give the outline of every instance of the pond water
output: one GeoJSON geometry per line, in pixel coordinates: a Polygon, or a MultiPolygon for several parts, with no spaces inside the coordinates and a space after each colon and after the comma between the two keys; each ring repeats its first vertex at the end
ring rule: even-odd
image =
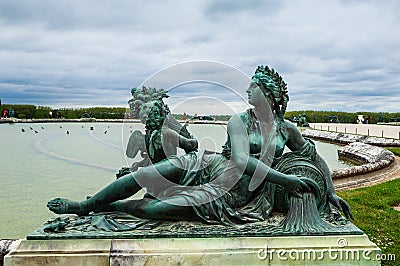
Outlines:
{"type": "MultiPolygon", "coordinates": [[[[0,239],[15,238],[23,238],[32,232],[54,214],[47,209],[46,205],[49,200],[55,197],[64,197],[76,200],[80,200],[98,190],[115,179],[115,173],[123,166],[132,165],[133,159],[126,160],[123,147],[126,147],[127,140],[132,130],[143,130],[143,124],[127,123],[61,123],[29,124],[21,123],[19,124],[0,124],[0,136],[1,140],[0,149],[0,180],[1,184],[0,199],[0,239]]],[[[189,131],[199,140],[201,149],[221,151],[221,147],[226,140],[226,126],[218,125],[202,125],[190,124],[189,131]]],[[[340,146],[316,141],[318,151],[327,161],[331,169],[347,167],[346,163],[337,159],[337,150],[340,146]]]]}

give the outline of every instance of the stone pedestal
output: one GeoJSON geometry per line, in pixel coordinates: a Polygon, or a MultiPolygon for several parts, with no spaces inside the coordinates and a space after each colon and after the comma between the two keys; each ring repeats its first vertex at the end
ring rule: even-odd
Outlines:
{"type": "Polygon", "coordinates": [[[4,265],[68,265],[109,265],[110,261],[110,250],[112,239],[98,239],[94,240],[82,239],[71,239],[69,240],[22,240],[18,247],[4,257],[4,265]]]}
{"type": "Polygon", "coordinates": [[[295,236],[273,237],[234,237],[212,238],[159,238],[137,239],[80,239],[58,240],[22,240],[19,246],[8,254],[5,258],[5,265],[140,265],[278,265],[380,265],[380,261],[376,260],[377,254],[381,253],[380,249],[364,235],[330,235],[328,236],[295,236]]]}

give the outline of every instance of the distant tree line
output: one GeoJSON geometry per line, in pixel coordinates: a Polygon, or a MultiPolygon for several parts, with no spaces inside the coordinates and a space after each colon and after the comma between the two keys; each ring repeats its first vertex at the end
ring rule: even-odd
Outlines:
{"type": "Polygon", "coordinates": [[[285,118],[291,121],[299,115],[306,114],[307,120],[310,123],[327,123],[331,122],[332,117],[336,117],[342,123],[357,123],[357,119],[358,115],[363,115],[365,120],[368,120],[368,124],[375,124],[379,122],[386,122],[384,123],[390,122],[390,119],[400,117],[400,112],[395,113],[381,112],[356,112],[352,113],[348,112],[330,111],[317,111],[308,110],[304,111],[287,111],[285,114],[285,118]]]}
{"type": "MultiPolygon", "coordinates": [[[[91,114],[91,117],[102,119],[124,119],[129,109],[122,107],[99,107],[77,108],[59,108],[57,109],[46,106],[39,106],[23,104],[2,104],[1,107],[2,112],[5,109],[9,110],[13,109],[17,117],[23,119],[38,119],[49,118],[50,110],[55,118],[57,111],[61,112],[61,118],[76,119],[84,117],[84,114],[91,114]]],[[[319,111],[306,110],[304,111],[287,111],[285,114],[285,119],[292,121],[296,117],[305,113],[309,123],[329,123],[332,116],[336,116],[341,123],[357,123],[357,115],[364,115],[364,119],[368,119],[368,123],[373,124],[380,122],[390,122],[390,118],[400,118],[400,112],[395,113],[381,112],[355,112],[319,111]]],[[[228,121],[231,115],[210,115],[218,121],[228,121]]],[[[174,118],[180,120],[185,116],[182,114],[173,114],[174,118]]],[[[192,116],[185,114],[186,119],[190,119],[192,116]]]]}
{"type": "Polygon", "coordinates": [[[53,118],[56,117],[57,112],[61,112],[61,118],[76,119],[84,117],[84,114],[91,114],[91,117],[102,119],[124,119],[127,108],[119,107],[99,107],[77,108],[53,108],[45,106],[41,106],[18,104],[2,104],[0,109],[14,110],[16,117],[23,119],[39,119],[48,118],[51,111],[53,115],[53,118]]]}
{"type": "MultiPolygon", "coordinates": [[[[380,112],[356,112],[352,113],[348,112],[328,111],[320,111],[304,110],[302,111],[286,111],[284,118],[293,121],[295,117],[298,117],[299,115],[306,114],[307,122],[310,123],[327,123],[332,122],[332,117],[336,117],[342,123],[357,123],[357,119],[358,115],[363,115],[365,120],[368,119],[368,123],[375,124],[379,122],[389,123],[391,118],[400,118],[400,112],[396,113],[380,112]]],[[[217,121],[228,121],[232,115],[210,115],[216,118],[217,121]]],[[[174,114],[173,116],[178,120],[182,119],[183,115],[181,114],[174,114]]],[[[193,116],[187,115],[186,119],[190,119],[193,116]]]]}

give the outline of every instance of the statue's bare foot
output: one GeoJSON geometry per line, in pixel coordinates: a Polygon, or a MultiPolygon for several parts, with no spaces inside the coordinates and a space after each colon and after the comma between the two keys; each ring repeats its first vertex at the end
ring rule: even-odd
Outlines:
{"type": "Polygon", "coordinates": [[[60,198],[56,198],[54,199],[49,201],[47,205],[48,209],[57,214],[76,214],[80,216],[89,214],[88,213],[88,211],[86,211],[82,208],[80,203],[76,201],[72,201],[67,199],[60,198]]]}

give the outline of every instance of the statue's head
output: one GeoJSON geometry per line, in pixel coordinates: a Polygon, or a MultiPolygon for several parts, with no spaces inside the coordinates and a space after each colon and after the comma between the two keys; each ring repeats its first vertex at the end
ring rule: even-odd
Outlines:
{"type": "Polygon", "coordinates": [[[273,69],[266,66],[258,66],[255,73],[252,77],[252,82],[258,85],[264,94],[267,99],[270,98],[273,104],[273,109],[282,112],[282,116],[284,112],[285,112],[289,98],[287,88],[287,84],[283,80],[281,76],[273,69]]]}
{"type": "Polygon", "coordinates": [[[167,92],[163,89],[156,89],[155,87],[151,87],[141,86],[143,87],[133,88],[131,90],[132,97],[128,102],[131,110],[131,114],[132,118],[139,118],[139,113],[142,107],[142,105],[148,102],[152,101],[161,100],[161,102],[163,98],[168,98],[167,92]]]}
{"type": "Polygon", "coordinates": [[[153,130],[159,129],[161,128],[166,117],[169,113],[169,109],[167,105],[166,106],[162,100],[155,100],[144,103],[140,106],[139,117],[142,123],[146,125],[146,129],[153,130]]]}

